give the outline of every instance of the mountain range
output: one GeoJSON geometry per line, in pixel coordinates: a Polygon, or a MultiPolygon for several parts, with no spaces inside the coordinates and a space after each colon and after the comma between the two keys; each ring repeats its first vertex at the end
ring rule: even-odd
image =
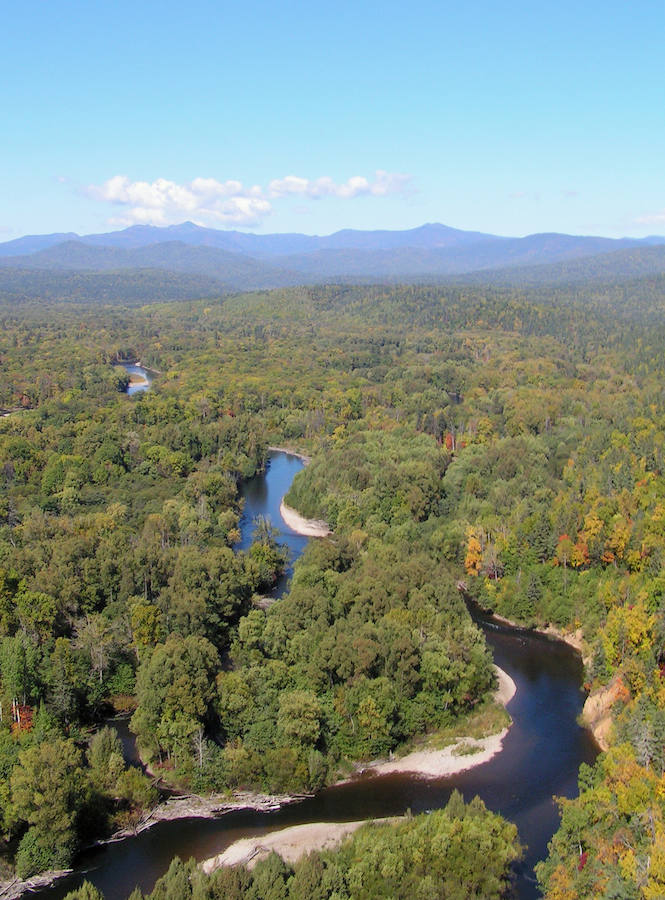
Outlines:
{"type": "MultiPolygon", "coordinates": [[[[665,272],[665,237],[611,239],[600,237],[545,233],[516,238],[460,230],[441,224],[428,224],[406,231],[362,231],[347,229],[324,237],[299,234],[257,234],[204,228],[190,222],[162,228],[142,225],[104,234],[79,235],[70,233],[27,236],[0,244],[0,290],[23,283],[26,288],[35,281],[34,271],[51,272],[56,294],[58,278],[66,290],[65,272],[89,273],[115,273],[131,286],[130,271],[142,270],[142,292],[146,288],[147,271],[171,273],[170,288],[177,294],[197,286],[208,296],[217,293],[327,282],[405,281],[466,279],[544,283],[579,279],[626,278],[665,272]]],[[[164,277],[157,275],[154,291],[164,287],[164,277]]]]}

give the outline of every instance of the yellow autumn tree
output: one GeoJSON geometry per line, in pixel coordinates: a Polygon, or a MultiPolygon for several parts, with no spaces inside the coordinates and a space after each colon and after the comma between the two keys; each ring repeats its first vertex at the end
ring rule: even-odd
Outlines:
{"type": "Polygon", "coordinates": [[[648,653],[652,646],[655,617],[646,611],[642,598],[636,603],[615,607],[610,610],[601,637],[607,661],[614,666],[620,666],[628,656],[643,656],[648,653]]]}
{"type": "Polygon", "coordinates": [[[482,565],[483,550],[481,542],[478,537],[476,529],[471,527],[467,529],[467,549],[464,563],[467,574],[476,576],[480,573],[482,565]]]}

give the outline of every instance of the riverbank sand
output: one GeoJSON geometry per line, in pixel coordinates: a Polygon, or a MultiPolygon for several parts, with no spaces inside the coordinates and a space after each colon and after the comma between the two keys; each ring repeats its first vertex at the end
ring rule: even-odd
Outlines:
{"type": "MultiPolygon", "coordinates": [[[[370,763],[359,769],[359,774],[375,776],[406,773],[428,778],[440,778],[454,775],[487,762],[502,750],[503,741],[508,732],[508,728],[504,728],[501,732],[481,738],[463,737],[440,750],[426,749],[412,752],[398,759],[370,763]]],[[[494,666],[500,686],[495,690],[494,699],[505,706],[515,696],[516,686],[512,678],[504,670],[494,666]]]]}
{"type": "Polygon", "coordinates": [[[296,511],[289,507],[282,501],[280,505],[280,514],[287,526],[300,535],[311,537],[326,537],[331,533],[330,529],[325,521],[321,520],[306,519],[296,511]]]}
{"type": "MultiPolygon", "coordinates": [[[[366,820],[340,823],[321,822],[294,826],[259,836],[241,839],[233,843],[222,853],[203,862],[201,867],[208,874],[223,866],[245,865],[250,868],[273,852],[277,853],[288,863],[292,864],[308,853],[336,848],[351,834],[363,825],[367,824],[366,820]]],[[[374,820],[379,823],[399,821],[397,818],[374,820]]]]}

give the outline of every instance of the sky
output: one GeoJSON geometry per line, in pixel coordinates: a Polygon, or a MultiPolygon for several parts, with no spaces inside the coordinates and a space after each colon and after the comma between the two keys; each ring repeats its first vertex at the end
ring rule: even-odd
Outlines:
{"type": "Polygon", "coordinates": [[[435,221],[463,229],[510,235],[548,231],[611,236],[665,234],[665,67],[662,50],[665,19],[664,0],[535,2],[346,0],[304,2],[127,0],[99,3],[89,0],[23,0],[3,8],[1,40],[0,241],[30,233],[103,232],[141,223],[164,225],[190,220],[210,227],[272,232],[330,233],[342,228],[403,229],[435,221]]]}

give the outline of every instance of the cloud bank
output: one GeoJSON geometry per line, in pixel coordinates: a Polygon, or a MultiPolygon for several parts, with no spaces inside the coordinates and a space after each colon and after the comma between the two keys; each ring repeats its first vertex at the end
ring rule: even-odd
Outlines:
{"type": "Polygon", "coordinates": [[[90,185],[86,192],[93,199],[122,207],[122,214],[111,219],[113,224],[130,225],[136,224],[169,225],[189,219],[199,224],[218,226],[238,225],[249,227],[259,225],[272,211],[274,202],[288,197],[315,200],[332,197],[344,199],[351,199],[362,196],[383,197],[393,194],[403,194],[411,191],[411,175],[377,170],[372,180],[362,176],[354,176],[339,184],[328,176],[312,179],[291,175],[271,180],[265,188],[259,185],[247,187],[237,180],[220,181],[216,179],[199,177],[182,185],[160,177],[153,182],[133,181],[126,175],[116,175],[99,185],[90,185]]]}
{"type": "Polygon", "coordinates": [[[660,225],[665,224],[665,210],[660,211],[643,215],[634,220],[636,224],[647,225],[660,225]]]}

